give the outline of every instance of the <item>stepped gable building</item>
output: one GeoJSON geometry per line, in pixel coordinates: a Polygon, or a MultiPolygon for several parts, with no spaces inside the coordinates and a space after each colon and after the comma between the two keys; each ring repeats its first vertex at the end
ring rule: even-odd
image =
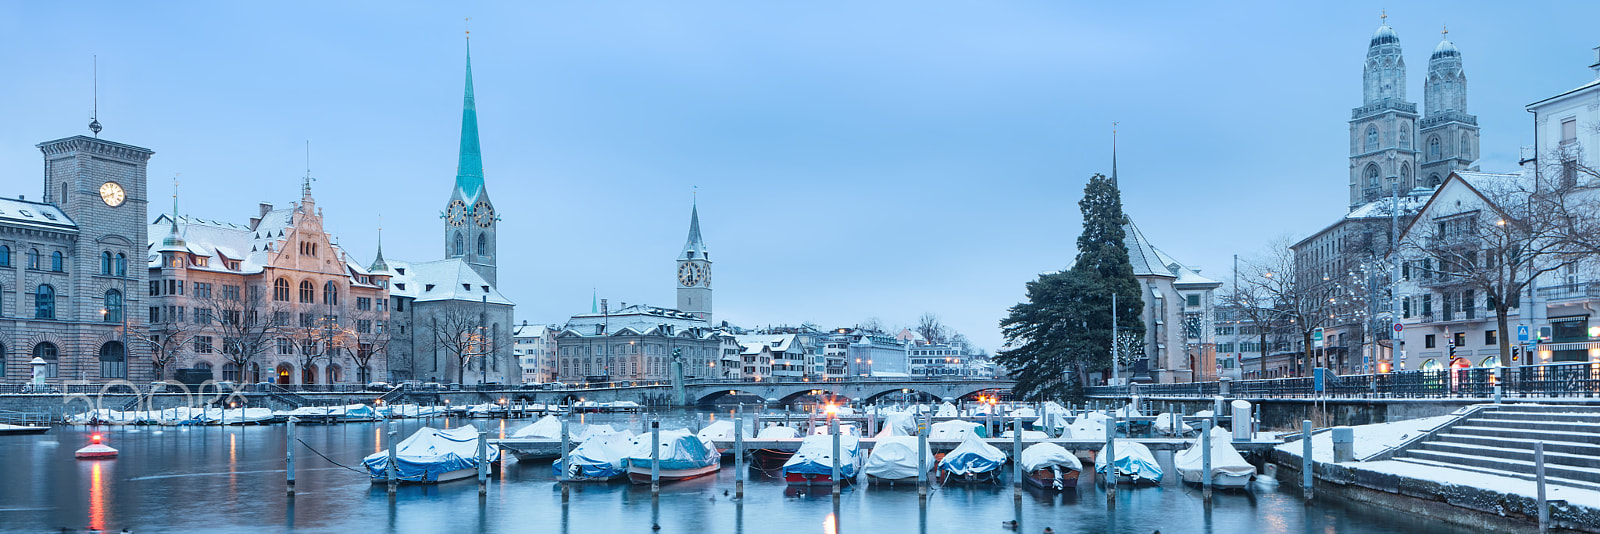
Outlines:
{"type": "Polygon", "coordinates": [[[391,296],[394,327],[387,361],[394,380],[412,379],[470,384],[484,383],[519,384],[522,375],[515,357],[512,336],[514,304],[497,290],[497,233],[500,220],[485,183],[472,76],[469,45],[456,179],[442,213],[444,259],[422,262],[384,260],[380,249],[370,271],[392,276],[391,296]]]}
{"type": "Polygon", "coordinates": [[[29,362],[37,358],[44,362],[45,380],[52,388],[75,382],[101,383],[122,378],[137,383],[153,379],[148,346],[136,340],[146,325],[144,315],[131,312],[146,305],[141,292],[147,274],[139,267],[139,247],[146,241],[147,163],[153,150],[86,136],[75,136],[37,144],[44,158],[43,196],[32,202],[23,195],[0,199],[0,383],[29,382],[34,372],[29,362]]]}
{"type": "Polygon", "coordinates": [[[259,213],[245,225],[178,215],[175,197],[173,214],[161,214],[149,225],[148,308],[140,311],[149,322],[148,342],[162,351],[159,378],[176,378],[176,369],[201,369],[217,380],[304,385],[364,383],[387,375],[387,362],[382,355],[388,345],[388,275],[369,271],[354,260],[323,227],[323,214],[313,198],[308,177],[300,201],[283,210],[262,202],[259,213]]]}

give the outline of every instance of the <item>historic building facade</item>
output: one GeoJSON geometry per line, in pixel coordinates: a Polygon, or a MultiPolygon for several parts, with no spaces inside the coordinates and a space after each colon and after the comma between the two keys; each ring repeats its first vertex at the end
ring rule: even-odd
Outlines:
{"type": "Polygon", "coordinates": [[[145,302],[140,292],[146,281],[139,250],[146,241],[144,219],[148,202],[146,168],[152,150],[81,135],[37,144],[45,159],[42,201],[28,201],[25,195],[0,200],[0,382],[24,382],[32,377],[31,359],[45,361],[45,377],[51,387],[74,382],[97,383],[121,379],[138,382],[151,380],[150,347],[137,339],[146,326],[143,315],[135,313],[145,302]]]}
{"type": "Polygon", "coordinates": [[[512,335],[514,304],[497,290],[497,230],[500,219],[489,196],[484,176],[469,50],[466,65],[466,77],[456,179],[442,214],[444,259],[422,262],[383,260],[381,249],[369,270],[391,276],[392,315],[395,325],[388,356],[391,378],[399,380],[411,379],[471,384],[484,383],[519,384],[523,375],[514,354],[512,335]]]}
{"type": "Polygon", "coordinates": [[[323,227],[322,210],[317,207],[307,179],[300,201],[283,210],[264,203],[246,225],[163,213],[149,225],[148,307],[140,312],[149,323],[148,342],[162,351],[156,360],[162,378],[174,378],[174,369],[209,369],[214,380],[304,385],[362,383],[387,376],[388,314],[388,275],[372,273],[355,261],[323,227]]]}
{"type": "Polygon", "coordinates": [[[677,308],[698,317],[711,325],[715,325],[712,314],[711,263],[709,259],[709,252],[702,239],[696,205],[692,209],[689,233],[683,250],[677,260],[677,308]]]}
{"type": "Polygon", "coordinates": [[[725,366],[720,358],[724,344],[732,341],[733,337],[725,332],[713,329],[697,315],[684,311],[640,305],[625,306],[614,312],[604,302],[597,312],[572,316],[556,335],[558,375],[562,381],[671,380],[673,373],[671,365],[675,358],[682,363],[685,378],[714,378],[723,376],[718,366],[725,366]]]}

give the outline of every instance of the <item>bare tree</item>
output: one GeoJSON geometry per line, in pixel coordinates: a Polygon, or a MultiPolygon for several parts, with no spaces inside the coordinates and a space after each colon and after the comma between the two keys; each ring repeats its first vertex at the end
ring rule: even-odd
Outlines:
{"type": "Polygon", "coordinates": [[[156,381],[166,380],[165,370],[175,362],[179,353],[197,330],[194,326],[188,323],[176,322],[168,322],[151,325],[149,333],[129,332],[129,337],[133,340],[149,345],[152,349],[151,359],[156,381]]]}
{"type": "Polygon", "coordinates": [[[864,331],[872,333],[881,333],[884,327],[881,321],[878,317],[869,317],[857,325],[857,328],[864,331]]]}
{"type": "Polygon", "coordinates": [[[468,306],[452,303],[445,306],[442,312],[433,317],[428,325],[430,330],[429,343],[433,350],[442,350],[451,356],[457,364],[457,383],[463,383],[466,369],[474,360],[489,354],[488,345],[485,341],[482,330],[483,318],[468,306]]]}
{"type": "Polygon", "coordinates": [[[273,320],[286,307],[281,303],[265,301],[260,287],[224,285],[220,288],[213,288],[212,294],[197,299],[209,316],[205,328],[221,337],[223,357],[238,369],[241,381],[258,355],[266,352],[274,341],[282,332],[284,326],[273,320]]]}
{"type": "Polygon", "coordinates": [[[1302,341],[1304,350],[1302,374],[1314,367],[1312,333],[1330,322],[1345,290],[1337,277],[1339,273],[1324,273],[1305,268],[1296,262],[1288,239],[1280,239],[1270,246],[1268,255],[1246,265],[1260,275],[1245,278],[1246,291],[1256,292],[1265,299],[1261,306],[1281,311],[1276,328],[1296,334],[1302,341]]]}
{"type": "Polygon", "coordinates": [[[948,341],[949,333],[949,329],[942,324],[936,314],[930,312],[926,312],[920,316],[915,331],[922,336],[927,343],[932,344],[943,344],[948,341]]]}
{"type": "MultiPolygon", "coordinates": [[[[1268,343],[1269,336],[1278,329],[1278,323],[1284,315],[1284,309],[1267,288],[1272,282],[1269,275],[1272,271],[1265,271],[1257,264],[1248,263],[1235,275],[1243,279],[1242,283],[1230,287],[1228,292],[1224,297],[1228,310],[1244,322],[1248,322],[1257,341],[1261,353],[1258,376],[1262,378],[1268,377],[1267,362],[1271,347],[1268,343]]],[[[1245,335],[1245,325],[1240,323],[1238,334],[1245,335]]]]}
{"type": "Polygon", "coordinates": [[[346,326],[340,343],[336,345],[358,365],[358,381],[365,383],[373,380],[371,366],[373,359],[387,357],[388,333],[377,329],[374,324],[382,315],[369,311],[356,311],[346,326]]]}

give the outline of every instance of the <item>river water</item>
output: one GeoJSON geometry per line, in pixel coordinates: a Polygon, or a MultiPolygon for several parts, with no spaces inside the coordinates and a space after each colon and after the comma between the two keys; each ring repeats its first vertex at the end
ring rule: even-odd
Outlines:
{"type": "MultiPolygon", "coordinates": [[[[1454,531],[1448,527],[1382,509],[1321,499],[1307,507],[1293,487],[1259,486],[1249,493],[1217,493],[1210,508],[1204,505],[1198,489],[1172,485],[1118,489],[1114,509],[1108,508],[1106,492],[1085,477],[1077,491],[1059,495],[1029,491],[1017,502],[1009,485],[938,487],[921,507],[914,487],[846,487],[836,500],[827,491],[797,492],[776,479],[751,471],[742,503],[733,498],[734,470],[730,461],[717,476],[664,484],[658,500],[652,500],[648,486],[575,484],[565,506],[548,462],[510,463],[481,500],[473,480],[433,486],[402,486],[393,502],[363,474],[344,469],[302,447],[297,449],[297,497],[285,497],[285,426],[242,427],[60,427],[44,435],[0,436],[0,530],[7,532],[109,531],[156,532],[325,532],[347,534],[379,532],[720,533],[959,533],[1012,532],[1001,523],[1020,520],[1017,532],[1152,533],[1316,532],[1321,533],[1422,533],[1454,531]],[[115,461],[77,461],[72,455],[96,431],[122,453],[115,461]]],[[[385,449],[382,423],[357,423],[332,426],[298,426],[298,436],[308,447],[339,463],[356,466],[364,456],[385,449]]],[[[499,438],[532,421],[434,419],[400,421],[401,438],[427,423],[437,427],[476,424],[499,438]]],[[[679,412],[664,415],[663,428],[694,426],[695,416],[679,412]]],[[[609,415],[601,420],[639,430],[640,415],[609,415]]]]}

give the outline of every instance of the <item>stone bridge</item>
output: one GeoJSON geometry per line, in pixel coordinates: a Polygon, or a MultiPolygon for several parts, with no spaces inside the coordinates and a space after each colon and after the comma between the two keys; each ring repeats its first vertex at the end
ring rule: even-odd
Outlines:
{"type": "Polygon", "coordinates": [[[928,394],[940,398],[959,399],[990,391],[1009,393],[1015,381],[1003,379],[960,379],[952,380],[863,378],[850,380],[806,381],[693,381],[682,386],[681,393],[675,386],[663,385],[605,388],[584,388],[555,391],[540,391],[532,395],[518,394],[517,397],[537,397],[539,402],[593,401],[597,402],[632,401],[644,404],[669,404],[690,405],[715,402],[726,395],[751,395],[766,399],[776,399],[784,405],[804,396],[813,395],[870,403],[885,395],[899,392],[928,394]]]}

